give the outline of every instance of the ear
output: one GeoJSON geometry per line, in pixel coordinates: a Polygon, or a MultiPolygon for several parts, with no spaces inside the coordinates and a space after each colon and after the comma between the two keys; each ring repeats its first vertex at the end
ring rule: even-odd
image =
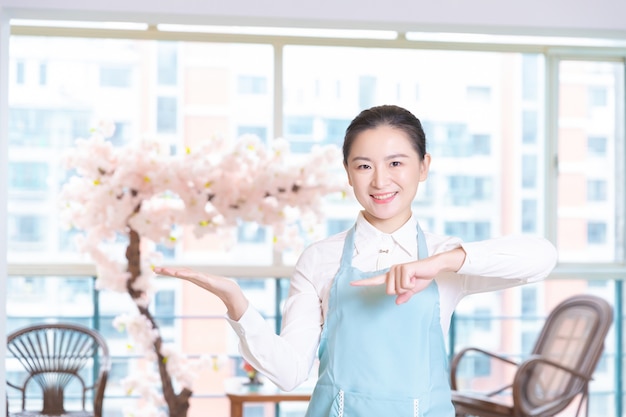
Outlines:
{"type": "Polygon", "coordinates": [[[419,177],[420,182],[422,182],[426,180],[428,176],[429,169],[431,160],[431,155],[427,153],[424,156],[423,160],[421,161],[420,172],[420,179],[419,177]]]}
{"type": "Polygon", "coordinates": [[[351,179],[351,177],[349,173],[347,163],[346,165],[345,161],[343,165],[346,172],[347,178],[348,178],[348,182],[351,187],[353,186],[351,179]]]}

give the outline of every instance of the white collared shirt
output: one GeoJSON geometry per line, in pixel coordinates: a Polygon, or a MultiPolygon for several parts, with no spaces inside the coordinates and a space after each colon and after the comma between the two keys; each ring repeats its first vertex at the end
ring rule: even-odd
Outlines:
{"type": "MultiPolygon", "coordinates": [[[[250,306],[239,321],[228,320],[240,339],[240,351],[249,362],[284,390],[294,389],[308,378],[316,357],[331,286],[340,264],[340,260],[347,230],[306,247],[297,263],[290,284],[290,291],[283,310],[282,330],[278,336],[257,310],[250,306]]],[[[440,299],[440,317],[443,334],[447,335],[451,316],[455,307],[464,296],[475,293],[498,290],[540,280],[546,277],[555,266],[557,257],[556,250],[552,244],[544,238],[516,235],[476,242],[464,243],[458,238],[435,235],[424,232],[430,256],[460,247],[466,251],[466,259],[458,272],[441,274],[436,277],[440,299]]],[[[361,213],[357,218],[354,241],[355,245],[352,265],[363,271],[371,271],[418,259],[418,247],[416,235],[417,220],[414,216],[393,234],[385,234],[371,225],[361,213]]]]}

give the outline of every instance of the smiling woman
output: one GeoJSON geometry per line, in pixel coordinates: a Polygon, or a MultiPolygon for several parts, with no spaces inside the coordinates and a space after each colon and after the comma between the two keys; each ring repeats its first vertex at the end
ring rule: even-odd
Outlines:
{"type": "Polygon", "coordinates": [[[189,281],[217,296],[225,304],[230,323],[240,340],[240,350],[247,361],[284,390],[293,390],[308,378],[318,351],[320,364],[319,377],[306,413],[306,417],[319,417],[344,414],[371,417],[385,415],[423,417],[451,417],[455,415],[447,373],[447,355],[444,340],[453,310],[460,299],[466,295],[525,284],[546,278],[556,264],[556,250],[546,239],[516,236],[464,244],[461,239],[424,233],[413,213],[412,204],[419,183],[427,178],[429,156],[425,152],[426,138],[419,120],[406,109],[393,105],[383,105],[364,110],[348,125],[343,148],[345,168],[357,199],[363,208],[352,228],[315,243],[305,249],[298,261],[283,315],[282,329],[278,335],[265,326],[262,318],[240,288],[229,279],[211,274],[173,267],[155,267],[155,273],[189,281]],[[385,249],[391,256],[381,263],[378,258],[386,240],[385,249]]]}

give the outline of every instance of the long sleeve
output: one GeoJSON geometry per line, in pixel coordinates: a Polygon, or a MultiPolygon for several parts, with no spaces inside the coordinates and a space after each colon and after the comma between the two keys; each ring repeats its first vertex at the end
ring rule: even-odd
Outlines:
{"type": "Polygon", "coordinates": [[[452,312],[460,300],[467,295],[483,292],[500,290],[541,280],[547,277],[557,263],[557,250],[547,239],[523,235],[509,235],[504,237],[475,242],[463,243],[455,238],[448,238],[435,243],[435,253],[446,251],[458,246],[462,246],[466,253],[466,260],[458,272],[443,274],[437,277],[440,291],[442,329],[447,333],[452,312]]]}
{"type": "Polygon", "coordinates": [[[228,320],[240,339],[240,351],[243,357],[283,390],[290,391],[308,379],[316,357],[323,323],[323,302],[320,294],[327,289],[319,286],[331,282],[337,270],[339,251],[332,248],[340,248],[344,241],[340,239],[336,241],[327,241],[322,244],[314,244],[305,250],[297,263],[290,284],[290,290],[283,311],[283,325],[279,335],[268,325],[258,311],[250,306],[238,322],[228,320]],[[334,253],[335,257],[328,255],[334,253]],[[318,277],[331,277],[323,279],[318,277]]]}

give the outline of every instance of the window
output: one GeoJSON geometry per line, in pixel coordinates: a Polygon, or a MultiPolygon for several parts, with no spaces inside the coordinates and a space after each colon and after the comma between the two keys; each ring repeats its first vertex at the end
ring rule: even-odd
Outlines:
{"type": "Polygon", "coordinates": [[[592,107],[603,107],[607,106],[608,102],[608,92],[606,88],[601,86],[589,86],[589,102],[592,107]]]}
{"type": "Polygon", "coordinates": [[[48,68],[47,63],[41,63],[39,66],[39,85],[44,86],[47,84],[48,78],[48,68]]]}
{"type": "Polygon", "coordinates": [[[537,315],[538,311],[537,288],[536,286],[522,286],[521,289],[522,296],[521,303],[521,316],[533,316],[537,315]]]}
{"type": "MultiPolygon", "coordinates": [[[[7,182],[25,187],[9,192],[8,263],[18,272],[23,259],[41,259],[41,255],[65,257],[77,256],[72,231],[61,230],[49,205],[23,191],[29,189],[54,197],[67,174],[59,172],[57,156],[94,127],[94,121],[111,120],[117,129],[110,141],[117,146],[155,132],[154,139],[178,153],[213,135],[256,134],[269,144],[279,130],[298,153],[308,152],[315,144],[340,143],[350,120],[363,108],[376,104],[397,102],[414,111],[424,125],[433,161],[428,181],[420,186],[414,208],[424,228],[434,233],[458,236],[469,242],[511,232],[541,234],[548,229],[555,237],[561,262],[590,263],[595,275],[597,266],[623,269],[623,207],[612,195],[624,185],[623,61],[619,55],[603,63],[593,52],[576,61],[563,60],[547,46],[518,48],[512,43],[494,48],[441,43],[441,49],[406,48],[406,40],[385,42],[363,47],[364,41],[321,42],[291,42],[291,38],[235,37],[245,42],[237,45],[224,38],[212,44],[204,34],[190,33],[175,41],[12,35],[9,61],[16,75],[9,77],[9,164],[46,163],[46,170],[37,166],[29,177],[9,165],[7,182]],[[545,193],[545,178],[556,179],[555,193],[545,193]],[[45,86],[40,84],[41,63],[46,62],[45,86]],[[320,71],[319,62],[333,62],[332,69],[320,71]],[[63,59],[68,46],[73,58],[71,66],[63,59]],[[558,151],[558,167],[552,163],[552,149],[558,151]]],[[[198,239],[187,233],[175,248],[159,246],[167,261],[196,264],[208,270],[216,264],[228,274],[241,277],[243,267],[266,273],[293,266],[293,255],[271,253],[271,231],[244,225],[226,238],[236,242],[228,251],[218,248],[223,236],[198,239]]],[[[541,300],[519,288],[464,300],[468,312],[516,318],[513,338],[504,337],[509,325],[492,317],[489,334],[504,336],[480,340],[505,352],[517,354],[537,338],[532,323],[516,319],[521,311],[540,313],[567,290],[587,291],[610,296],[614,286],[596,286],[585,278],[575,282],[557,279],[535,284],[541,300]]],[[[224,330],[223,311],[169,282],[162,288],[168,340],[178,340],[191,353],[206,352],[208,328],[213,336],[224,330]]],[[[115,315],[129,311],[126,297],[100,292],[100,324],[117,353],[122,375],[115,377],[113,395],[125,396],[119,380],[136,367],[126,351],[127,337],[109,326],[115,315]]],[[[288,279],[238,279],[272,325],[280,325],[280,317],[274,317],[288,290],[288,279]]],[[[25,283],[48,320],[58,316],[61,306],[39,302],[47,294],[77,294],[70,313],[88,321],[92,300],[70,282],[64,291],[49,285],[54,276],[25,283]]],[[[337,198],[324,207],[328,220],[319,230],[328,235],[353,226],[356,203],[337,198]]],[[[616,352],[607,344],[607,374],[597,376],[602,389],[614,396],[616,352]]],[[[497,373],[486,360],[478,359],[468,366],[467,375],[495,378],[497,373]]],[[[234,337],[220,349],[232,358],[225,373],[229,375],[238,354],[234,337]]],[[[192,401],[211,406],[213,392],[202,391],[192,401]]],[[[26,291],[10,307],[28,309],[26,291]]],[[[473,336],[458,325],[456,344],[473,336]]],[[[8,319],[12,326],[28,320],[16,313],[8,319]]],[[[593,393],[591,403],[608,400],[593,393]]],[[[114,404],[112,413],[121,414],[114,404]]]]}
{"type": "Polygon", "coordinates": [[[265,241],[266,237],[266,229],[257,225],[257,224],[245,222],[239,225],[237,234],[238,242],[243,243],[261,243],[265,241]]]}
{"type": "Polygon", "coordinates": [[[432,152],[441,152],[441,156],[452,157],[466,157],[471,155],[473,150],[473,143],[469,141],[472,139],[468,136],[467,127],[465,124],[457,123],[448,123],[434,130],[438,133],[442,131],[443,134],[439,140],[443,142],[432,152]]]}
{"type": "Polygon", "coordinates": [[[49,142],[49,136],[44,134],[49,124],[49,116],[52,114],[43,110],[22,108],[13,108],[10,110],[9,125],[9,141],[11,145],[24,146],[46,146],[49,142]]]}
{"type": "Polygon", "coordinates": [[[476,377],[486,377],[491,375],[491,362],[490,358],[484,356],[478,356],[478,355],[473,358],[473,375],[476,377]]]}
{"type": "Polygon", "coordinates": [[[354,219],[331,219],[326,222],[327,224],[327,229],[326,234],[329,236],[342,232],[351,228],[354,224],[354,219]]]}
{"type": "Polygon", "coordinates": [[[100,68],[100,86],[103,87],[128,88],[131,86],[132,71],[130,67],[102,66],[100,68]]]}
{"type": "Polygon", "coordinates": [[[17,62],[16,63],[16,84],[21,85],[25,84],[25,64],[23,61],[19,61],[17,62]]]}
{"type": "Polygon", "coordinates": [[[49,165],[45,162],[11,162],[9,165],[9,189],[16,190],[45,191],[48,187],[48,171],[49,165]]]}
{"type": "Polygon", "coordinates": [[[622,63],[578,60],[564,60],[559,62],[559,99],[557,127],[558,162],[556,222],[557,242],[560,262],[588,263],[605,262],[623,262],[624,248],[624,222],[623,205],[616,204],[611,194],[615,190],[623,190],[624,180],[621,176],[624,164],[623,129],[624,121],[623,110],[618,110],[611,97],[624,96],[623,79],[624,67],[622,63]]]}
{"type": "Polygon", "coordinates": [[[157,131],[160,133],[175,133],[177,130],[177,100],[173,97],[158,97],[157,102],[157,131]]]}
{"type": "Polygon", "coordinates": [[[238,126],[237,131],[237,136],[240,137],[244,135],[253,135],[258,137],[262,141],[267,143],[269,138],[267,136],[267,128],[263,126],[238,126]]]}
{"type": "Polygon", "coordinates": [[[539,88],[539,73],[540,69],[539,64],[539,57],[535,54],[522,54],[522,96],[524,100],[531,102],[537,100],[539,88]]]}
{"type": "Polygon", "coordinates": [[[522,160],[522,188],[535,188],[537,184],[537,155],[523,155],[522,160]]]}
{"type": "MultiPolygon", "coordinates": [[[[31,243],[40,242],[43,238],[43,227],[45,223],[44,219],[42,217],[34,215],[9,215],[8,223],[9,233],[9,241],[17,243],[31,243]]],[[[32,247],[32,250],[39,250],[39,247],[32,247]]]]}
{"type": "Polygon", "coordinates": [[[155,295],[154,304],[154,313],[160,326],[174,326],[174,318],[176,314],[175,291],[173,290],[160,290],[155,295]]]}
{"type": "Polygon", "coordinates": [[[587,242],[590,244],[605,244],[607,239],[607,224],[603,222],[588,222],[587,227],[587,242]]]}
{"type": "Polygon", "coordinates": [[[537,222],[538,218],[537,205],[537,200],[533,199],[523,199],[522,202],[522,232],[527,233],[537,233],[537,222]]]}
{"type": "Polygon", "coordinates": [[[460,237],[465,241],[473,241],[486,239],[491,236],[490,229],[491,227],[489,222],[485,222],[445,221],[445,234],[460,237]]]}
{"type": "Polygon", "coordinates": [[[240,75],[237,82],[239,94],[256,95],[262,95],[267,93],[267,81],[265,77],[261,76],[244,75],[240,75]]]}
{"type": "Polygon", "coordinates": [[[319,143],[320,142],[314,139],[314,118],[309,116],[287,116],[285,119],[284,134],[285,138],[290,141],[290,147],[293,152],[309,152],[314,144],[319,143]]]}
{"type": "Polygon", "coordinates": [[[178,80],[178,42],[161,41],[157,43],[157,76],[158,84],[161,85],[173,86],[177,84],[178,80]]]}
{"type": "Polygon", "coordinates": [[[312,136],[313,134],[313,118],[306,116],[291,116],[286,118],[285,123],[285,132],[288,137],[295,136],[293,137],[312,136]]]}
{"type": "Polygon", "coordinates": [[[476,308],[474,312],[475,322],[474,326],[476,330],[488,332],[491,331],[491,322],[492,310],[485,308],[476,308]]]}
{"type": "Polygon", "coordinates": [[[491,88],[488,86],[468,86],[466,90],[467,98],[470,102],[475,102],[488,103],[491,98],[491,88]]]}
{"type": "Polygon", "coordinates": [[[537,113],[536,111],[526,110],[522,112],[522,142],[526,144],[535,144],[537,141],[538,128],[537,113]]]}
{"type": "Polygon", "coordinates": [[[607,200],[607,180],[597,180],[589,179],[587,182],[587,200],[591,202],[601,202],[607,200]]]}
{"type": "Polygon", "coordinates": [[[130,127],[131,122],[125,122],[119,121],[114,123],[115,125],[115,129],[113,135],[106,139],[111,142],[114,146],[122,146],[132,140],[129,133],[130,127]]]}
{"type": "Polygon", "coordinates": [[[537,340],[538,335],[537,331],[531,330],[523,330],[521,336],[521,345],[518,351],[525,355],[531,352],[537,340]]]}
{"type": "Polygon", "coordinates": [[[491,154],[491,136],[488,134],[472,134],[473,151],[473,155],[482,155],[487,156],[491,154]]]}
{"type": "Polygon", "coordinates": [[[589,136],[587,142],[587,148],[589,156],[598,156],[602,157],[607,155],[607,138],[602,136],[589,136]]]}
{"type": "Polygon", "coordinates": [[[326,142],[341,146],[344,138],[346,129],[350,123],[351,120],[347,119],[326,119],[326,142]]]}
{"type": "Polygon", "coordinates": [[[376,91],[377,87],[377,79],[373,76],[361,75],[359,78],[359,107],[363,109],[368,108],[374,105],[377,101],[376,91]]]}
{"type": "Polygon", "coordinates": [[[451,192],[450,194],[451,203],[456,206],[465,206],[480,201],[488,200],[491,196],[491,179],[486,177],[458,176],[455,175],[448,178],[448,187],[451,192]]]}

